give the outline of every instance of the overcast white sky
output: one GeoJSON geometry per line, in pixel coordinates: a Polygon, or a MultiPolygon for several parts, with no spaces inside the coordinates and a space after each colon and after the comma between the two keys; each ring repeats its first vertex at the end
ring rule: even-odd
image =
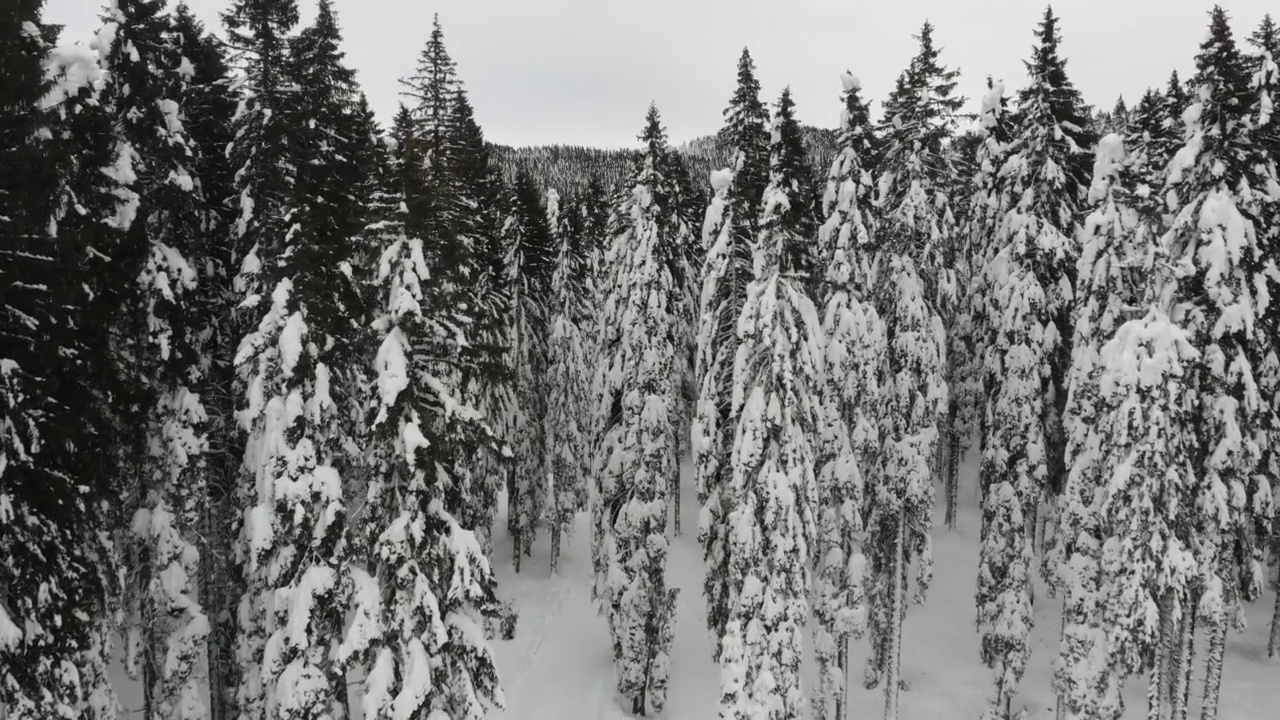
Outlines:
{"type": "MultiPolygon", "coordinates": [[[[765,97],[771,104],[784,85],[790,84],[803,122],[833,128],[839,115],[839,72],[848,69],[861,79],[867,98],[882,100],[915,51],[914,34],[926,18],[934,23],[944,62],[963,71],[960,89],[976,105],[988,74],[1004,79],[1011,91],[1025,84],[1024,66],[1044,3],[1037,0],[487,0],[334,0],[350,63],[384,124],[398,103],[399,78],[409,74],[430,32],[432,13],[439,12],[447,44],[489,140],[512,145],[555,143],[633,147],[649,100],[656,100],[672,138],[678,142],[716,131],[735,82],[736,62],[743,44],[751,49],[765,97]]],[[[1132,101],[1148,86],[1163,85],[1170,71],[1190,72],[1197,47],[1205,32],[1211,0],[1062,0],[1054,6],[1061,23],[1069,74],[1088,102],[1109,108],[1120,94],[1132,101]]],[[[97,26],[101,0],[46,0],[45,21],[66,24],[63,42],[87,39],[97,26]]],[[[1252,32],[1271,3],[1264,0],[1234,0],[1225,4],[1238,40],[1252,32]]],[[[220,32],[219,14],[229,0],[187,0],[197,15],[220,32]]],[[[314,15],[315,0],[299,0],[304,22],[314,15]]]]}

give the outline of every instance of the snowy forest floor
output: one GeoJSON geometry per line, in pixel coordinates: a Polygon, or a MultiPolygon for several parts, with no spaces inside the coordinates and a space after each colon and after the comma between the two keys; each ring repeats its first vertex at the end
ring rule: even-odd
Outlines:
{"type": "MultiPolygon", "coordinates": [[[[494,643],[507,708],[493,714],[494,720],[616,720],[626,717],[615,694],[607,624],[592,604],[589,514],[581,513],[571,536],[564,543],[560,572],[554,577],[549,572],[549,537],[543,532],[519,575],[513,570],[504,509],[494,524],[499,596],[513,602],[520,615],[516,638],[494,643]]],[[[971,453],[961,468],[961,509],[956,530],[945,529],[939,502],[934,527],[935,578],[925,606],[910,606],[905,624],[902,674],[910,689],[901,695],[901,716],[907,720],[943,719],[976,720],[984,710],[991,687],[991,672],[981,664],[974,614],[980,514],[976,494],[976,453],[971,453]]],[[[698,508],[689,459],[682,464],[682,534],[673,542],[668,569],[668,585],[679,588],[669,698],[661,717],[670,720],[709,720],[718,716],[719,672],[711,657],[713,639],[706,628],[701,549],[696,540],[698,508]]],[[[1266,659],[1266,637],[1275,595],[1271,589],[1248,609],[1248,632],[1229,636],[1219,717],[1223,720],[1264,720],[1275,718],[1280,702],[1280,668],[1266,659]]],[[[1027,708],[1029,720],[1052,718],[1055,703],[1049,680],[1060,627],[1061,602],[1038,587],[1032,657],[1013,708],[1027,708]]],[[[864,689],[861,680],[867,652],[866,641],[852,642],[848,718],[881,717],[884,691],[864,689]]],[[[118,671],[115,676],[125,718],[140,718],[140,687],[118,671]]],[[[1145,678],[1133,678],[1126,687],[1127,719],[1145,716],[1145,678]]],[[[358,684],[352,698],[353,720],[360,719],[358,684]]],[[[1204,668],[1199,657],[1193,695],[1198,691],[1204,668]]],[[[811,658],[805,688],[815,688],[811,658]]],[[[1190,708],[1198,717],[1198,700],[1190,708]]]]}
{"type": "MultiPolygon", "coordinates": [[[[584,512],[564,548],[559,575],[549,575],[549,540],[542,537],[519,575],[513,572],[503,518],[494,527],[500,595],[513,600],[520,613],[516,639],[497,643],[496,651],[508,709],[495,716],[501,720],[614,720],[625,717],[614,692],[607,622],[595,610],[590,597],[591,571],[589,519],[584,512]]],[[[942,503],[938,503],[934,534],[935,576],[926,605],[909,607],[904,633],[903,673],[911,688],[901,694],[901,717],[907,720],[944,718],[977,720],[985,709],[993,675],[979,660],[979,638],[974,625],[980,513],[976,494],[977,453],[970,453],[961,470],[961,510],[956,530],[944,529],[942,503]]],[[[718,669],[711,659],[713,639],[706,627],[701,549],[696,539],[698,509],[690,461],[682,465],[682,534],[673,542],[668,569],[668,584],[679,589],[669,699],[660,717],[672,720],[708,720],[717,717],[718,669]]],[[[1248,632],[1229,636],[1219,717],[1223,720],[1260,720],[1275,718],[1280,702],[1280,669],[1266,659],[1267,630],[1274,599],[1271,591],[1248,609],[1248,632]]],[[[1038,587],[1032,657],[1013,707],[1026,707],[1031,719],[1053,718],[1054,698],[1049,679],[1061,623],[1061,601],[1038,587]]],[[[883,688],[868,690],[861,684],[868,643],[852,642],[848,718],[880,717],[883,712],[883,688]]],[[[1145,716],[1145,678],[1133,678],[1126,687],[1127,719],[1145,716]]],[[[815,688],[811,661],[805,687],[815,688]]],[[[1192,691],[1198,691],[1203,671],[1202,666],[1192,691]]],[[[1198,716],[1198,701],[1193,701],[1192,710],[1198,716]]]]}

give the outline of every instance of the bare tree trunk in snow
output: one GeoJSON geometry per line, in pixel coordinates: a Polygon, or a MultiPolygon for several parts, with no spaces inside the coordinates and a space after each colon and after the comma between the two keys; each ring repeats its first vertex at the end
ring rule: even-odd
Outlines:
{"type": "Polygon", "coordinates": [[[673,526],[673,532],[674,536],[679,537],[681,533],[680,515],[681,511],[680,482],[680,469],[678,463],[671,480],[670,490],[673,526]]]}
{"type": "Polygon", "coordinates": [[[1229,623],[1224,610],[1223,616],[1215,619],[1211,627],[1206,662],[1206,672],[1201,712],[1201,720],[1217,720],[1225,648],[1225,644],[1229,623]]]}
{"type": "Polygon", "coordinates": [[[562,523],[557,512],[551,524],[550,572],[554,575],[557,573],[561,544],[562,523]]]}
{"type": "Polygon", "coordinates": [[[1154,661],[1150,670],[1147,692],[1147,720],[1162,720],[1169,690],[1168,675],[1168,659],[1164,613],[1165,601],[1161,600],[1161,612],[1162,616],[1159,645],[1155,653],[1154,661]]]}
{"type": "MultiPolygon", "coordinates": [[[[1273,658],[1280,654],[1280,576],[1278,574],[1273,616],[1271,623],[1268,647],[1268,657],[1273,658]]],[[[1276,552],[1277,556],[1280,557],[1280,552],[1276,552]]]]}
{"type": "Polygon", "coordinates": [[[848,681],[847,665],[848,655],[848,636],[843,635],[838,639],[837,660],[837,666],[839,671],[840,683],[835,699],[835,720],[845,720],[846,716],[845,704],[846,704],[848,681]]]}
{"type": "Polygon", "coordinates": [[[1174,689],[1170,714],[1171,720],[1186,720],[1188,713],[1190,686],[1195,654],[1194,638],[1197,624],[1197,607],[1199,592],[1194,592],[1187,608],[1184,612],[1180,629],[1181,635],[1177,652],[1175,656],[1176,663],[1171,663],[1174,676],[1174,689]]]}
{"type": "Polygon", "coordinates": [[[906,521],[904,511],[899,509],[893,551],[894,558],[892,587],[893,599],[886,642],[885,683],[886,700],[884,720],[898,720],[898,712],[901,648],[904,602],[905,593],[902,584],[905,577],[905,531],[906,521]]]}

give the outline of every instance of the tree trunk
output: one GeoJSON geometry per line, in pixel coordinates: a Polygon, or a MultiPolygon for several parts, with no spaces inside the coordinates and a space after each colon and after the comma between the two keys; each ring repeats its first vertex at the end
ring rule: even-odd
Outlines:
{"type": "Polygon", "coordinates": [[[1168,672],[1167,667],[1169,659],[1166,646],[1163,608],[1165,603],[1161,601],[1162,610],[1161,635],[1158,648],[1154,655],[1154,661],[1149,672],[1149,679],[1147,691],[1147,720],[1162,720],[1169,691],[1168,672]]]}
{"type": "Polygon", "coordinates": [[[891,588],[893,593],[891,611],[889,619],[888,635],[886,639],[885,686],[886,698],[884,720],[898,720],[898,710],[902,630],[905,593],[902,584],[905,577],[905,512],[899,509],[893,545],[893,578],[891,588]]]}
{"type": "Polygon", "coordinates": [[[1195,653],[1194,638],[1197,622],[1198,593],[1194,593],[1184,613],[1181,625],[1181,634],[1177,652],[1175,656],[1176,662],[1171,663],[1174,680],[1174,691],[1171,703],[1170,718],[1174,720],[1186,720],[1188,713],[1189,693],[1195,653]]]}
{"type": "Polygon", "coordinates": [[[1158,643],[1156,651],[1159,674],[1152,677],[1158,681],[1162,716],[1165,706],[1172,704],[1175,684],[1174,676],[1178,667],[1177,661],[1179,644],[1179,624],[1175,622],[1175,611],[1177,607],[1173,590],[1167,590],[1159,602],[1159,615],[1160,619],[1158,643]]]}
{"type": "Polygon", "coordinates": [[[550,541],[551,545],[550,554],[550,571],[553,575],[557,573],[561,542],[562,525],[558,512],[551,525],[551,536],[550,541]]]}
{"type": "Polygon", "coordinates": [[[1201,720],[1217,720],[1225,648],[1225,644],[1229,623],[1224,610],[1223,617],[1216,618],[1211,628],[1206,663],[1206,672],[1201,713],[1201,720]]]}
{"type": "MultiPolygon", "coordinates": [[[[1063,694],[1060,692],[1056,694],[1055,715],[1055,720],[1065,720],[1066,716],[1066,703],[1063,694]]],[[[1064,596],[1063,603],[1063,609],[1061,615],[1059,641],[1060,647],[1065,641],[1065,630],[1067,622],[1067,609],[1066,605],[1067,601],[1064,596]]]]}
{"type": "Polygon", "coordinates": [[[1275,595],[1275,600],[1270,632],[1268,647],[1268,657],[1273,658],[1280,654],[1280,577],[1278,577],[1275,595]]]}
{"type": "Polygon", "coordinates": [[[952,431],[942,444],[946,447],[947,452],[942,470],[944,477],[945,505],[945,526],[953,531],[956,527],[958,508],[958,438],[952,431]]]}
{"type": "Polygon", "coordinates": [[[849,637],[842,635],[837,641],[837,665],[840,681],[835,698],[835,720],[845,720],[846,716],[845,704],[846,704],[848,681],[847,665],[848,657],[848,647],[849,637]]]}
{"type": "Polygon", "coordinates": [[[671,499],[669,504],[672,509],[673,532],[674,536],[679,537],[681,533],[681,526],[680,517],[681,513],[680,480],[680,472],[678,466],[673,474],[670,486],[670,491],[671,499]]]}

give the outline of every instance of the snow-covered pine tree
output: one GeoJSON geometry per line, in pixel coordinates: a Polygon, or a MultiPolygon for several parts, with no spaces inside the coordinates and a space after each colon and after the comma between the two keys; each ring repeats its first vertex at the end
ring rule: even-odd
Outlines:
{"type": "MultiPolygon", "coordinates": [[[[704,265],[706,252],[702,245],[700,227],[710,198],[702,191],[704,178],[691,178],[684,154],[677,151],[667,154],[668,164],[663,174],[668,177],[673,197],[669,216],[665,220],[677,250],[667,259],[672,265],[673,277],[681,291],[676,309],[676,320],[681,336],[677,345],[679,378],[673,397],[679,442],[678,456],[682,457],[692,444],[692,426],[697,406],[697,355],[701,283],[701,269],[704,265]]],[[[678,537],[681,533],[681,502],[680,475],[676,474],[670,493],[670,512],[673,534],[678,537]]]]}
{"type": "Polygon", "coordinates": [[[586,338],[590,330],[591,308],[586,283],[590,260],[585,243],[581,209],[571,197],[562,204],[553,189],[547,194],[548,219],[556,230],[556,263],[551,285],[550,308],[552,312],[549,339],[548,405],[545,434],[552,510],[549,514],[551,537],[551,568],[554,573],[558,565],[563,538],[571,528],[577,512],[586,507],[588,466],[582,460],[589,455],[587,418],[590,363],[586,338]]]}
{"type": "Polygon", "coordinates": [[[990,284],[988,302],[999,311],[991,312],[987,328],[990,335],[986,361],[987,386],[993,388],[986,404],[986,435],[979,475],[983,501],[977,596],[977,625],[982,638],[981,657],[995,672],[995,693],[985,717],[995,720],[1012,718],[1010,704],[1030,654],[1033,554],[1032,541],[1034,506],[1046,473],[1046,438],[1041,420],[1042,378],[1045,327],[1038,322],[1045,305],[1045,296],[1031,268],[1027,255],[1018,246],[1006,246],[985,269],[990,284]]]}
{"type": "Polygon", "coordinates": [[[796,153],[800,133],[789,89],[784,89],[775,112],[770,155],[770,181],[765,191],[759,234],[753,246],[754,274],[738,324],[739,344],[734,363],[732,416],[736,418],[731,474],[723,486],[727,508],[729,586],[736,590],[723,641],[742,651],[721,654],[721,717],[739,720],[762,717],[797,718],[807,714],[800,678],[803,629],[810,615],[808,601],[810,548],[814,547],[816,486],[814,471],[823,344],[819,319],[808,294],[806,278],[795,266],[798,255],[813,240],[799,233],[809,231],[808,171],[802,153],[796,153]]]}
{"type": "Polygon", "coordinates": [[[1246,63],[1233,38],[1225,11],[1216,6],[1210,14],[1210,28],[1197,56],[1196,96],[1184,115],[1187,139],[1170,164],[1167,199],[1177,215],[1163,241],[1177,270],[1177,318],[1201,357],[1196,373],[1198,447],[1194,464],[1194,516],[1189,520],[1193,552],[1198,563],[1201,618],[1207,623],[1210,637],[1201,717],[1205,720],[1216,718],[1228,624],[1241,622],[1240,602],[1254,599],[1262,588],[1261,539],[1271,532],[1273,495],[1267,478],[1257,471],[1261,458],[1258,436],[1243,429],[1266,427],[1271,408],[1259,395],[1259,378],[1252,362],[1272,340],[1259,335],[1256,292],[1264,282],[1251,258],[1256,257],[1263,231],[1258,222],[1269,199],[1264,194],[1276,185],[1269,168],[1259,178],[1257,168],[1269,166],[1252,135],[1257,116],[1246,63]]]}
{"type": "Polygon", "coordinates": [[[299,187],[300,163],[309,161],[294,70],[291,36],[298,10],[293,0],[239,0],[224,17],[230,41],[245,55],[244,98],[237,119],[237,138],[228,152],[238,165],[241,214],[235,228],[243,255],[235,285],[243,295],[241,308],[254,315],[234,357],[244,404],[236,415],[247,436],[239,495],[244,511],[239,557],[246,585],[239,612],[240,713],[249,717],[290,718],[325,712],[347,692],[345,678],[331,654],[343,627],[347,575],[343,486],[335,464],[346,449],[334,445],[337,411],[330,391],[333,375],[324,307],[329,304],[310,277],[318,270],[304,261],[323,242],[299,187]]]}
{"type": "Polygon", "coordinates": [[[201,319],[194,290],[205,250],[198,241],[208,221],[206,205],[190,163],[196,156],[186,136],[180,102],[194,69],[174,40],[174,22],[161,1],[117,0],[107,7],[95,46],[106,73],[101,101],[115,122],[118,147],[133,158],[132,202],[135,216],[125,238],[133,253],[147,253],[138,278],[140,289],[126,315],[134,318],[117,350],[134,359],[133,372],[147,404],[144,460],[132,493],[130,554],[134,582],[130,592],[128,666],[143,682],[143,714],[149,718],[201,718],[209,714],[196,675],[207,651],[208,617],[196,594],[201,553],[195,543],[205,499],[203,454],[207,446],[204,408],[199,395],[204,365],[201,319]]]}
{"type": "Polygon", "coordinates": [[[514,384],[516,404],[510,441],[514,455],[508,500],[515,569],[520,570],[522,556],[529,555],[545,510],[548,479],[547,452],[545,437],[548,395],[548,346],[551,288],[556,262],[556,252],[541,192],[529,175],[522,173],[516,180],[503,233],[507,251],[506,283],[510,289],[512,308],[508,359],[514,384]]]}
{"type": "MultiPolygon", "coordinates": [[[[1280,30],[1268,13],[1249,40],[1255,52],[1252,60],[1255,67],[1253,86],[1258,95],[1256,111],[1258,116],[1254,131],[1256,144],[1260,145],[1270,163],[1269,171],[1275,176],[1280,162],[1280,118],[1274,113],[1273,106],[1280,89],[1280,77],[1277,72],[1277,65],[1280,61],[1280,30]]],[[[1275,265],[1265,267],[1266,262],[1279,263],[1275,258],[1280,251],[1280,206],[1272,196],[1269,217],[1265,222],[1265,232],[1259,239],[1259,252],[1255,262],[1263,263],[1270,301],[1259,312],[1260,337],[1275,338],[1280,331],[1280,274],[1275,265]]],[[[1273,356],[1254,363],[1262,368],[1263,397],[1277,398],[1272,404],[1273,419],[1280,417],[1280,370],[1273,356]]],[[[1280,476],[1280,452],[1276,449],[1280,441],[1273,426],[1270,441],[1262,444],[1263,456],[1261,468],[1273,478],[1280,476]]],[[[1280,656],[1280,592],[1274,607],[1268,646],[1268,657],[1280,656]]],[[[1275,517],[1272,524],[1271,555],[1280,578],[1280,517],[1275,517]]],[[[1275,508],[1280,516],[1280,501],[1275,508]]]]}
{"type": "MultiPolygon", "coordinates": [[[[909,252],[925,285],[927,300],[949,328],[954,324],[963,299],[956,268],[961,244],[959,223],[952,194],[958,187],[954,155],[949,150],[965,99],[954,94],[960,72],[941,65],[940,50],[933,42],[933,26],[926,22],[916,37],[921,45],[907,69],[899,76],[895,89],[885,104],[885,115],[880,130],[883,152],[879,166],[877,202],[888,222],[884,226],[900,240],[905,239],[910,248],[894,252],[909,252]],[[915,228],[907,234],[895,231],[897,227],[915,228]]],[[[950,407],[934,468],[944,476],[958,464],[949,455],[959,447],[950,437],[952,425],[950,407]]],[[[961,375],[966,365],[961,358],[949,358],[946,376],[949,383],[961,375]]]]}
{"type": "MultiPolygon", "coordinates": [[[[1008,199],[996,235],[1000,248],[1012,248],[1040,284],[1043,303],[1025,321],[1039,325],[1035,362],[1042,362],[1041,421],[1045,444],[1045,472],[1030,489],[1037,497],[1020,499],[1030,511],[1027,521],[1035,549],[1040,548],[1044,527],[1064,480],[1064,438],[1060,421],[1066,401],[1066,375],[1070,362],[1070,322],[1075,266],[1079,253],[1075,239],[1077,218],[1089,179],[1089,155],[1096,139],[1089,127],[1088,111],[1066,73],[1066,60],[1059,55],[1060,33],[1052,8],[1047,8],[1035,32],[1037,42],[1031,60],[1026,63],[1031,83],[1018,93],[1016,116],[1006,160],[1000,172],[996,193],[1008,199]]],[[[998,384],[985,388],[989,399],[1001,394],[998,384]]],[[[1002,309],[998,304],[990,311],[998,316],[1002,309]]],[[[999,373],[987,377],[999,381],[999,373]]]]}
{"type": "Polygon", "coordinates": [[[453,173],[458,177],[463,198],[471,209],[463,215],[467,236],[473,238],[479,272],[478,281],[473,284],[474,299],[469,301],[475,308],[473,339],[474,353],[486,385],[492,386],[494,380],[502,377],[502,361],[505,350],[505,323],[510,313],[510,298],[506,295],[507,286],[502,283],[506,261],[502,230],[506,217],[506,190],[499,171],[492,159],[490,147],[476,121],[466,91],[459,86],[454,99],[452,127],[457,137],[450,164],[453,173]]]}
{"type": "MultiPolygon", "coordinates": [[[[411,104],[397,152],[406,184],[405,201],[409,209],[408,226],[411,235],[432,239],[429,248],[433,278],[454,293],[454,305],[465,310],[454,318],[465,326],[470,345],[457,349],[466,360],[460,368],[443,365],[432,371],[438,373],[459,372],[465,400],[483,411],[503,439],[513,435],[507,419],[515,414],[516,399],[506,355],[511,333],[508,320],[512,310],[506,278],[508,248],[502,231],[507,218],[509,197],[490,161],[490,154],[445,44],[438,16],[414,74],[402,82],[411,104]]],[[[468,489],[449,500],[460,521],[476,529],[487,552],[491,551],[490,528],[503,472],[510,467],[503,454],[480,445],[472,447],[479,460],[476,467],[459,466],[458,483],[468,489]]]]}
{"type": "Polygon", "coordinates": [[[109,646],[102,643],[118,592],[114,549],[108,536],[113,519],[104,503],[122,492],[115,433],[132,430],[119,426],[110,394],[120,386],[119,366],[109,351],[111,320],[120,316],[111,302],[137,284],[124,264],[103,269],[127,223],[119,183],[127,177],[128,157],[114,152],[110,120],[90,87],[101,78],[95,57],[84,47],[55,47],[58,28],[41,24],[41,0],[23,0],[0,18],[0,60],[7,76],[0,93],[0,306],[0,587],[0,701],[11,719],[109,716],[114,702],[104,680],[109,646]]]}
{"type": "Polygon", "coordinates": [[[844,91],[839,150],[829,172],[823,202],[826,219],[818,232],[819,262],[828,269],[819,287],[823,310],[824,368],[816,447],[815,574],[813,592],[814,613],[819,625],[813,646],[819,667],[817,696],[812,700],[815,720],[844,717],[849,637],[861,637],[866,629],[866,600],[864,590],[863,521],[866,479],[877,475],[880,430],[878,397],[885,361],[884,329],[873,303],[875,250],[873,234],[872,181],[867,166],[873,155],[875,142],[867,103],[862,100],[860,82],[847,72],[841,76],[844,91]]]}
{"type": "Polygon", "coordinates": [[[433,238],[433,276],[462,298],[476,277],[475,238],[469,235],[465,215],[469,210],[462,194],[461,182],[453,162],[462,140],[455,124],[458,119],[455,109],[460,87],[455,64],[444,45],[443,32],[437,15],[428,41],[421,54],[414,74],[401,82],[405,87],[404,93],[411,101],[413,128],[403,150],[406,160],[404,170],[410,182],[405,199],[410,211],[408,221],[411,234],[433,238]]]}
{"type": "Polygon", "coordinates": [[[881,431],[885,450],[880,484],[867,490],[869,629],[873,648],[865,674],[865,685],[873,687],[886,678],[886,717],[897,718],[901,628],[905,615],[906,567],[920,554],[920,591],[916,598],[921,601],[931,573],[929,534],[933,498],[932,473],[938,470],[938,402],[947,409],[947,347],[941,317],[954,309],[953,259],[958,232],[948,193],[953,172],[945,145],[953,134],[962,98],[953,95],[959,73],[940,64],[940,50],[933,44],[933,26],[926,22],[917,37],[921,46],[885,105],[886,119],[879,130],[882,153],[876,200],[881,214],[877,229],[885,288],[875,302],[885,328],[887,360],[881,431]]]}
{"type": "Polygon", "coordinates": [[[364,114],[353,70],[345,66],[341,32],[330,0],[319,0],[316,19],[291,42],[290,74],[300,96],[296,112],[304,121],[292,137],[297,162],[295,225],[298,229],[295,263],[304,271],[298,277],[298,290],[309,297],[309,324],[332,372],[331,389],[341,409],[327,441],[332,449],[343,448],[351,463],[359,456],[356,426],[347,409],[366,383],[361,366],[369,339],[364,332],[372,318],[359,289],[355,268],[365,258],[356,240],[368,222],[364,206],[368,193],[370,156],[376,151],[373,129],[364,114]]]}
{"type": "Polygon", "coordinates": [[[713,198],[707,209],[702,234],[704,260],[701,268],[695,377],[699,387],[692,429],[695,478],[701,508],[698,531],[706,565],[704,588],[708,609],[707,624],[717,639],[716,656],[733,601],[727,582],[727,516],[731,509],[725,506],[721,487],[730,470],[730,455],[736,423],[730,414],[733,361],[737,351],[737,325],[752,273],[751,247],[757,233],[763,192],[768,182],[769,114],[759,97],[760,89],[749,52],[744,48],[738,64],[738,85],[724,113],[727,123],[717,140],[731,152],[731,167],[712,174],[713,198]]]}
{"type": "Polygon", "coordinates": [[[1153,254],[1159,221],[1144,210],[1149,193],[1146,149],[1126,150],[1120,137],[1112,134],[1098,143],[1090,201],[1095,208],[1084,224],[1066,416],[1068,477],[1062,498],[1061,537],[1053,547],[1056,583],[1064,593],[1063,635],[1053,677],[1061,711],[1066,717],[1118,718],[1124,709],[1119,687],[1126,677],[1149,669],[1148,717],[1163,717],[1168,688],[1171,629],[1190,608],[1189,585],[1195,566],[1179,530],[1195,443],[1189,431],[1194,399],[1189,384],[1197,357],[1183,333],[1160,308],[1167,302],[1165,275],[1153,254]],[[1124,321],[1143,305],[1150,307],[1145,317],[1124,321]]]}
{"type": "Polygon", "coordinates": [[[464,309],[454,305],[452,291],[431,281],[426,241],[407,232],[409,211],[402,199],[403,182],[391,172],[392,181],[372,197],[376,215],[368,233],[382,248],[375,281],[382,292],[382,309],[374,327],[381,337],[374,364],[374,441],[377,472],[369,486],[365,530],[372,552],[368,573],[354,572],[359,611],[339,651],[340,656],[366,660],[363,717],[373,720],[440,716],[477,720],[504,702],[492,656],[482,627],[498,615],[494,578],[478,537],[460,525],[448,508],[456,488],[457,467],[471,461],[459,437],[472,436],[473,443],[497,443],[478,411],[461,402],[453,378],[434,375],[413,358],[420,353],[440,357],[458,357],[464,309]]]}
{"type": "Polygon", "coordinates": [[[985,270],[1000,248],[996,238],[1002,202],[996,191],[998,174],[1006,156],[1011,126],[1003,84],[988,77],[988,92],[983,96],[972,163],[962,240],[967,260],[957,263],[957,273],[966,289],[948,337],[949,350],[957,365],[950,384],[951,446],[946,454],[949,466],[944,476],[945,511],[944,523],[954,529],[958,516],[958,465],[960,452],[969,447],[976,433],[980,441],[987,433],[983,364],[990,333],[989,294],[992,290],[985,270]]]}
{"type": "Polygon", "coordinates": [[[938,440],[938,426],[947,405],[947,388],[945,382],[945,337],[941,322],[929,305],[924,284],[909,255],[889,254],[881,317],[886,327],[887,368],[881,396],[883,407],[881,432],[883,455],[879,484],[867,490],[870,505],[867,520],[869,566],[875,574],[874,585],[868,592],[872,606],[875,640],[871,671],[883,674],[886,696],[886,720],[897,720],[902,631],[906,610],[909,564],[917,563],[915,603],[923,603],[932,577],[931,525],[934,495],[932,466],[938,440]]]}
{"type": "Polygon", "coordinates": [[[208,446],[203,456],[205,496],[200,508],[200,568],[199,595],[209,621],[208,660],[209,711],[213,720],[226,720],[231,714],[236,689],[235,618],[241,590],[233,559],[234,535],[239,515],[236,490],[243,451],[234,415],[235,407],[233,357],[238,336],[229,318],[237,301],[231,287],[233,254],[232,227],[238,212],[235,206],[234,171],[225,151],[233,136],[231,120],[239,103],[232,90],[222,41],[209,34],[185,4],[178,4],[173,13],[173,41],[191,67],[178,102],[183,112],[183,131],[193,155],[187,161],[199,189],[197,196],[203,203],[199,260],[194,267],[199,278],[193,297],[188,299],[184,323],[203,332],[202,373],[195,389],[206,412],[205,430],[208,446]]]}
{"type": "Polygon", "coordinates": [[[601,604],[611,630],[618,690],[630,701],[635,715],[660,710],[666,699],[676,591],[667,588],[665,578],[668,543],[665,533],[668,495],[678,469],[672,402],[678,377],[674,354],[679,335],[673,318],[680,291],[673,279],[669,255],[677,252],[666,221],[674,211],[668,178],[663,174],[670,151],[656,106],[650,105],[632,179],[632,191],[615,213],[618,231],[605,258],[610,275],[599,327],[599,357],[594,385],[596,430],[592,495],[594,596],[601,604]]]}

